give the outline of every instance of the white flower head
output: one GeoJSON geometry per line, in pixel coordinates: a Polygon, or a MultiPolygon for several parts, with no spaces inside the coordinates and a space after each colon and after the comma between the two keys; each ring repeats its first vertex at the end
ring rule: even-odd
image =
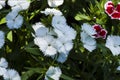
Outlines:
{"type": "Polygon", "coordinates": [[[63,4],[64,0],[48,0],[48,5],[51,7],[57,7],[63,4]]]}
{"type": "Polygon", "coordinates": [[[0,48],[2,48],[5,42],[4,37],[5,36],[3,31],[0,31],[0,48]]]}
{"type": "Polygon", "coordinates": [[[19,12],[14,11],[12,11],[8,13],[6,17],[7,25],[9,29],[17,29],[21,27],[23,22],[23,17],[22,16],[17,13],[19,12]]]}
{"type": "Polygon", "coordinates": [[[8,69],[7,71],[3,76],[4,79],[7,80],[21,80],[20,76],[16,70],[12,69],[8,69]]]}
{"type": "Polygon", "coordinates": [[[95,38],[95,36],[92,36],[96,34],[97,34],[94,28],[90,25],[86,23],[85,22],[82,26],[82,31],[83,31],[92,37],[95,38]]]}
{"type": "Polygon", "coordinates": [[[45,11],[41,11],[41,13],[44,13],[46,15],[62,15],[62,12],[59,10],[52,8],[46,8],[45,11]]]}
{"type": "Polygon", "coordinates": [[[7,0],[0,0],[0,9],[2,9],[5,5],[5,1],[7,0]]]}
{"type": "Polygon", "coordinates": [[[1,58],[0,61],[0,67],[5,68],[9,67],[8,66],[8,63],[5,58],[1,58]]]}
{"type": "Polygon", "coordinates": [[[91,52],[95,49],[96,49],[96,42],[94,38],[93,38],[85,32],[83,32],[85,31],[81,32],[81,40],[83,44],[83,45],[87,50],[91,52]]]}
{"type": "Polygon", "coordinates": [[[28,9],[30,5],[30,1],[26,0],[8,0],[8,5],[12,7],[12,10],[15,10],[19,12],[19,11],[28,9]]]}
{"type": "Polygon", "coordinates": [[[67,25],[65,17],[61,15],[54,15],[52,21],[52,23],[53,29],[49,29],[45,27],[42,23],[38,23],[34,25],[33,26],[34,31],[35,29],[35,33],[37,33],[37,36],[35,36],[34,42],[39,48],[43,53],[46,56],[51,56],[52,58],[56,58],[54,57],[58,54],[56,53],[59,53],[58,59],[56,59],[57,61],[62,63],[66,61],[67,59],[67,57],[70,51],[73,47],[73,43],[72,40],[75,39],[76,35],[76,31],[71,27],[67,25]]]}
{"type": "Polygon", "coordinates": [[[46,71],[45,80],[49,80],[49,78],[51,78],[55,80],[59,80],[60,77],[62,73],[61,69],[58,67],[56,67],[50,66],[47,72],[46,71]]]}
{"type": "Polygon", "coordinates": [[[109,48],[113,55],[119,55],[120,53],[120,36],[116,36],[112,35],[110,36],[108,36],[106,42],[105,46],[108,48],[109,48]]]}
{"type": "Polygon", "coordinates": [[[34,39],[34,43],[38,46],[39,46],[39,48],[43,53],[45,56],[52,56],[58,53],[57,52],[57,51],[55,47],[53,45],[52,47],[54,40],[54,38],[52,36],[48,35],[44,37],[37,37],[34,39]]]}

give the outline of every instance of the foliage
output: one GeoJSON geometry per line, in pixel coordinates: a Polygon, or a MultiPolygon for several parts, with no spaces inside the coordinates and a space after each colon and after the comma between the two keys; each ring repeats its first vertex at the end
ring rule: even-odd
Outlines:
{"type": "MultiPolygon", "coordinates": [[[[110,50],[106,47],[105,48],[106,39],[96,39],[97,43],[97,47],[93,52],[89,52],[88,50],[83,47],[83,42],[82,44],[80,35],[81,29],[81,25],[84,23],[88,23],[92,25],[97,24],[101,25],[104,29],[106,29],[108,33],[106,34],[111,35],[119,35],[120,37],[120,21],[115,19],[111,19],[105,12],[104,5],[107,1],[108,0],[83,0],[85,1],[77,0],[64,0],[64,1],[63,5],[56,7],[56,9],[59,9],[63,14],[67,20],[68,25],[72,26],[72,28],[74,28],[77,33],[75,40],[73,40],[74,46],[72,50],[70,52],[67,59],[64,63],[60,63],[56,61],[50,57],[44,55],[39,49],[39,47],[34,44],[34,38],[32,34],[34,34],[35,33],[32,27],[32,25],[36,23],[37,22],[42,22],[45,26],[50,27],[51,27],[51,23],[52,17],[51,15],[46,16],[39,12],[45,10],[45,8],[49,7],[48,3],[47,5],[47,0],[31,0],[31,3],[29,9],[18,12],[24,17],[24,21],[21,28],[17,29],[10,29],[6,26],[6,22],[5,17],[11,10],[10,6],[6,6],[2,9],[0,11],[0,30],[4,31],[5,33],[5,42],[4,46],[0,49],[0,57],[2,57],[6,58],[9,64],[9,68],[13,68],[17,70],[20,74],[22,78],[22,80],[43,80],[45,76],[47,69],[48,71],[49,66],[58,66],[62,69],[62,74],[60,78],[62,80],[120,80],[120,71],[116,69],[120,64],[120,55],[116,55],[114,56],[110,50]]],[[[114,2],[113,3],[117,4],[120,0],[111,0],[114,2]]]]}

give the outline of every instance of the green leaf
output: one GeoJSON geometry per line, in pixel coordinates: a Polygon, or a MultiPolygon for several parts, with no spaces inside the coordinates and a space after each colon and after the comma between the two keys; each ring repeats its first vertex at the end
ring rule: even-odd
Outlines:
{"type": "Polygon", "coordinates": [[[92,19],[90,17],[84,14],[77,14],[75,17],[75,19],[79,21],[82,20],[86,20],[90,21],[92,19]]]}
{"type": "Polygon", "coordinates": [[[25,48],[26,51],[34,55],[40,55],[40,50],[37,48],[25,48]]]}
{"type": "Polygon", "coordinates": [[[12,37],[12,31],[10,31],[7,35],[7,39],[12,42],[13,40],[12,39],[13,35],[12,37]]]}
{"type": "Polygon", "coordinates": [[[76,80],[74,79],[73,79],[70,77],[63,74],[61,76],[62,79],[67,80],[76,80]]]}
{"type": "Polygon", "coordinates": [[[0,25],[6,23],[6,18],[5,17],[0,20],[0,25]]]}
{"type": "Polygon", "coordinates": [[[43,71],[43,69],[41,68],[29,68],[30,70],[22,74],[22,80],[29,80],[27,79],[33,75],[33,74],[37,73],[41,74],[43,71]]]}

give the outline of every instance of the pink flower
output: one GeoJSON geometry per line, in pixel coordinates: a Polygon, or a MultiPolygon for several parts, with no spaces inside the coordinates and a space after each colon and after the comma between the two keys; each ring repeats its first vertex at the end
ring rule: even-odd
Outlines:
{"type": "Polygon", "coordinates": [[[108,1],[105,5],[105,11],[109,16],[113,13],[114,9],[114,3],[113,5],[112,1],[108,1]]]}
{"type": "Polygon", "coordinates": [[[97,33],[98,34],[94,34],[95,38],[101,38],[105,39],[106,37],[107,31],[105,29],[101,29],[103,28],[99,25],[95,24],[94,26],[93,24],[93,27],[97,33]]]}
{"type": "Polygon", "coordinates": [[[105,11],[111,18],[112,19],[119,19],[120,21],[120,3],[117,4],[115,8],[114,4],[111,2],[113,1],[109,1],[105,4],[104,8],[105,6],[105,11]]]}

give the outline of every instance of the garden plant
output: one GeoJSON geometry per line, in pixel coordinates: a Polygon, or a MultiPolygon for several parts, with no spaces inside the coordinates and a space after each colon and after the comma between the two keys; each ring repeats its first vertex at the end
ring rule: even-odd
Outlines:
{"type": "Polygon", "coordinates": [[[120,80],[120,0],[0,0],[0,80],[120,80]]]}

